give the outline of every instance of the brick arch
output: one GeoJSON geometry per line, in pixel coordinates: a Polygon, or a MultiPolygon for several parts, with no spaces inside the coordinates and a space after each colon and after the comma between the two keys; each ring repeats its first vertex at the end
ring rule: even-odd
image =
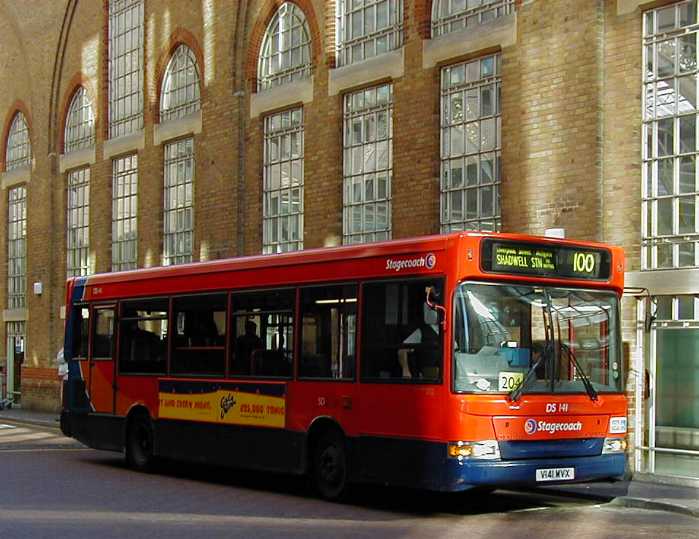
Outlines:
{"type": "Polygon", "coordinates": [[[311,43],[311,65],[317,65],[321,57],[321,36],[316,16],[311,0],[266,0],[250,34],[248,52],[244,71],[246,80],[250,81],[252,91],[257,92],[257,74],[258,60],[266,30],[273,17],[282,4],[289,2],[294,4],[303,11],[309,28],[311,43]]]}
{"type": "Polygon", "coordinates": [[[205,90],[203,83],[204,77],[205,67],[203,51],[198,41],[194,35],[186,29],[178,27],[173,31],[168,40],[167,44],[163,49],[156,64],[156,82],[155,103],[151,104],[152,115],[154,123],[159,123],[160,119],[160,105],[163,79],[169,62],[177,48],[181,45],[186,45],[193,53],[196,60],[200,86],[200,99],[203,103],[205,90]]]}
{"type": "Polygon", "coordinates": [[[33,129],[31,116],[30,116],[28,108],[22,100],[16,100],[10,108],[6,116],[2,133],[2,144],[0,148],[0,171],[5,171],[6,163],[5,162],[9,132],[13,121],[17,113],[21,112],[24,116],[28,128],[31,147],[32,159],[35,154],[34,144],[32,140],[33,129]]]}
{"type": "Polygon", "coordinates": [[[97,95],[92,85],[82,72],[79,72],[74,74],[67,86],[67,90],[64,95],[59,109],[58,150],[60,154],[64,153],[65,147],[65,128],[70,105],[76,92],[81,88],[85,88],[91,102],[93,115],[95,123],[95,137],[99,132],[99,111],[97,95]]]}

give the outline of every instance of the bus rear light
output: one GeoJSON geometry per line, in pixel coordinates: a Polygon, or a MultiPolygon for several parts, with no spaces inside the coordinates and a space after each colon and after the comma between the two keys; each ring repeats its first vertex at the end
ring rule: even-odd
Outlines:
{"type": "Polygon", "coordinates": [[[449,443],[447,448],[449,457],[461,460],[465,458],[476,459],[492,459],[490,460],[500,459],[500,454],[498,442],[494,440],[487,440],[483,441],[461,441],[449,443]]]}
{"type": "Polygon", "coordinates": [[[606,438],[604,442],[602,453],[603,454],[623,453],[627,447],[627,443],[625,439],[621,438],[606,438]]]}

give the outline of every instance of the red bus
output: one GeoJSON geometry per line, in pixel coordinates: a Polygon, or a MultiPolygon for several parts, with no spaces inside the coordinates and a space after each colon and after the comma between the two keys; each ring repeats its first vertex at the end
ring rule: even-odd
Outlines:
{"type": "Polygon", "coordinates": [[[63,432],[94,448],[124,452],[129,464],[143,470],[159,457],[310,475],[322,497],[340,497],[349,482],[371,482],[446,491],[621,477],[625,468],[627,402],[625,397],[619,308],[624,268],[622,249],[598,244],[509,234],[455,233],[397,241],[250,257],[80,277],[68,281],[64,353],[69,365],[61,421],[63,432]]]}

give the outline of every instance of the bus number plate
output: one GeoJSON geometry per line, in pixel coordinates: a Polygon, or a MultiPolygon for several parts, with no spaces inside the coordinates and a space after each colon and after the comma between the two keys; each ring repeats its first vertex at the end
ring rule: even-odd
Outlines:
{"type": "Polygon", "coordinates": [[[568,468],[561,468],[539,469],[536,470],[536,482],[549,481],[561,481],[572,480],[575,478],[574,467],[568,468]]]}

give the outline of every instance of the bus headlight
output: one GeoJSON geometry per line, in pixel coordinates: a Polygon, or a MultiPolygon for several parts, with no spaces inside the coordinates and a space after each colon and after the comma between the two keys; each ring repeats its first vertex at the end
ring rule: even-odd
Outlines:
{"type": "Polygon", "coordinates": [[[627,441],[623,438],[606,438],[604,442],[602,453],[603,454],[623,453],[627,447],[627,441]]]}
{"type": "Polygon", "coordinates": [[[466,458],[473,459],[489,459],[491,460],[500,459],[499,443],[495,440],[487,440],[483,441],[461,441],[449,443],[447,447],[448,457],[455,458],[462,460],[466,458]]]}

